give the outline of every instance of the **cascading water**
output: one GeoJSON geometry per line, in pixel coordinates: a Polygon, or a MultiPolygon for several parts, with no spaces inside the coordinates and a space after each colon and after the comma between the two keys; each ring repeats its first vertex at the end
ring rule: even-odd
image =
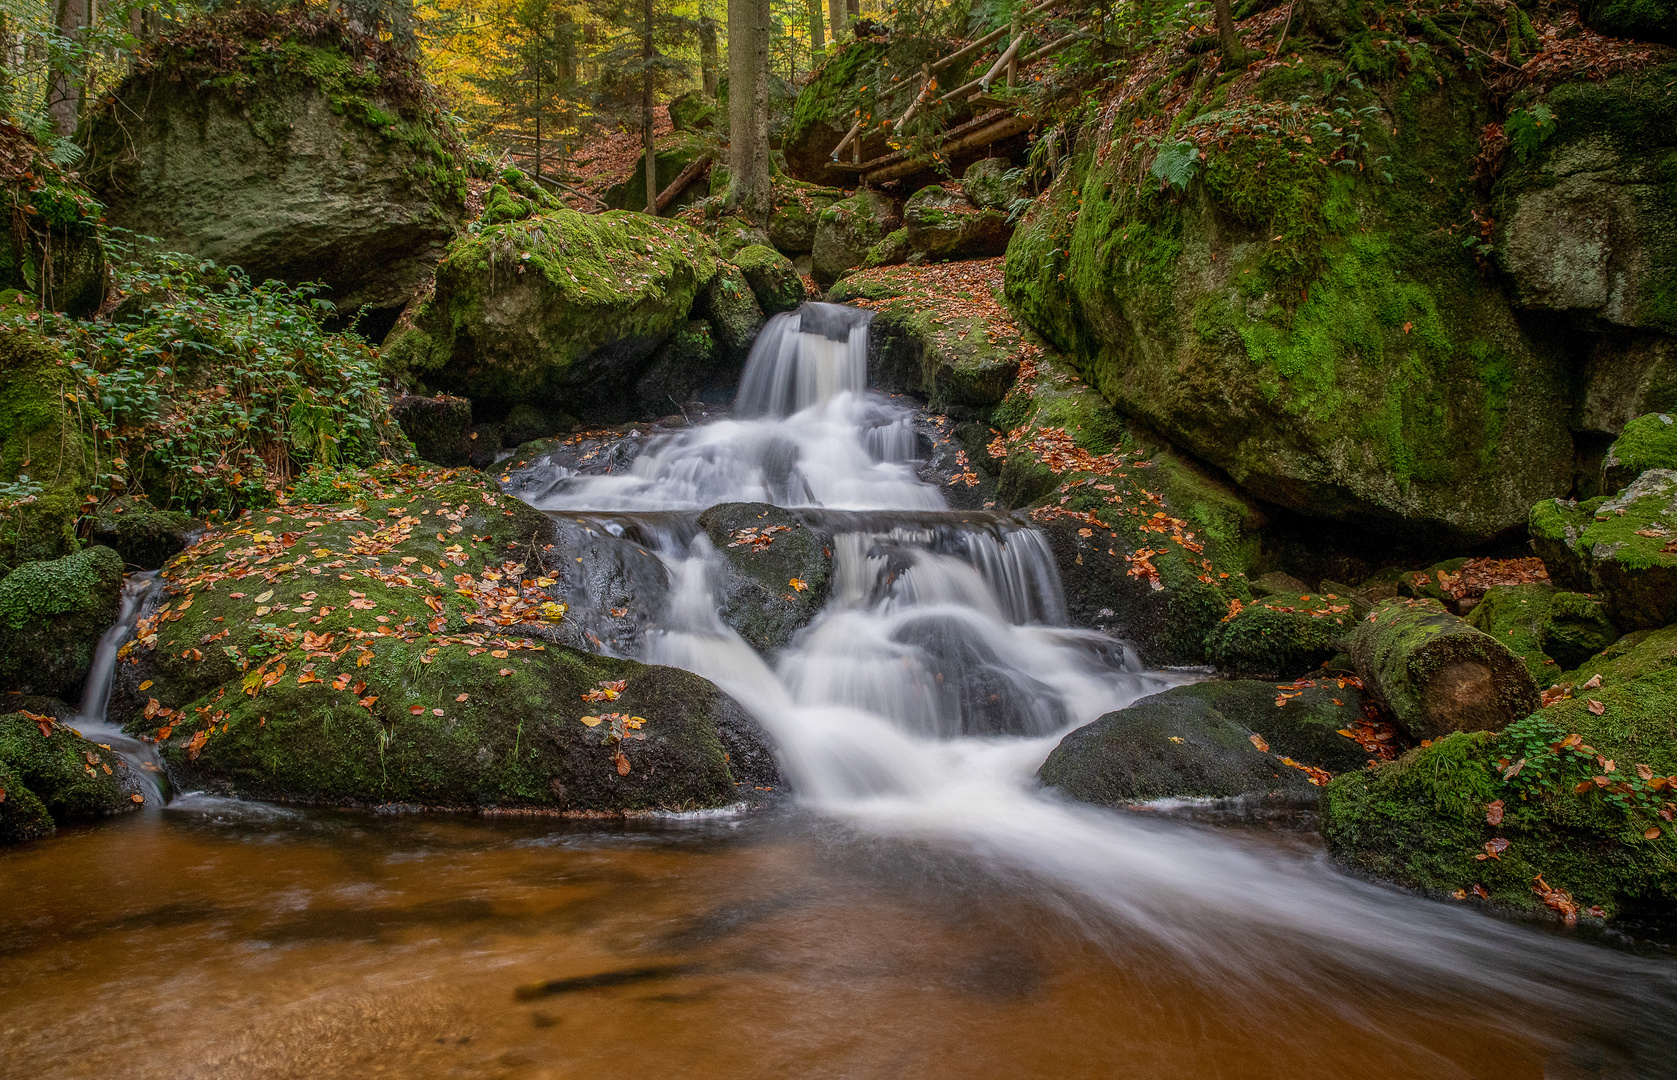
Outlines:
{"type": "Polygon", "coordinates": [[[120,648],[126,643],[159,584],[157,570],[130,574],[123,583],[118,619],[100,638],[85,684],[80,709],[70,725],[85,737],[108,746],[124,760],[141,787],[148,806],[158,806],[167,800],[167,778],[154,745],[131,737],[107,720],[107,710],[120,648]]]}
{"type": "MultiPolygon", "coordinates": [[[[899,512],[832,517],[834,576],[827,608],[777,658],[761,656],[720,620],[715,587],[720,556],[694,531],[642,530],[669,574],[667,601],[639,646],[644,659],[696,670],[727,690],[758,717],[775,740],[785,771],[803,803],[866,834],[953,846],[1002,875],[1027,875],[1115,949],[1156,953],[1160,963],[1200,970],[1226,989],[1288,982],[1290,990],[1376,1029],[1382,1023],[1377,999],[1416,979],[1440,981],[1501,1001],[1515,1018],[1525,1007],[1548,1007],[1637,962],[1349,880],[1322,862],[1278,861],[1232,834],[1067,803],[1037,789],[1033,772],[1065,731],[1189,677],[1141,670],[1117,641],[1066,627],[1059,582],[1041,537],[1027,527],[945,511],[940,491],[916,478],[910,412],[864,390],[867,315],[828,304],[772,320],[750,354],[737,417],[664,437],[618,475],[551,477],[535,505],[572,512],[693,510],[724,501],[762,501],[784,506],[899,512]],[[1349,968],[1369,990],[1366,1002],[1342,1000],[1334,979],[1349,968]]],[[[1640,967],[1649,999],[1600,999],[1602,1028],[1673,1032],[1671,972],[1640,967]]],[[[1524,1034],[1541,1044],[1556,1033],[1534,1030],[1524,1034]]]]}

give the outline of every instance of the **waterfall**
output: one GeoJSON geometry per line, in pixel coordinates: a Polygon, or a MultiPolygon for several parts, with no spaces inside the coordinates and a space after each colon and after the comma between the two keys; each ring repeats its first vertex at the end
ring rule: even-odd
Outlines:
{"type": "Polygon", "coordinates": [[[107,745],[128,764],[130,772],[139,782],[148,805],[160,806],[168,799],[168,784],[159,755],[152,744],[133,738],[108,721],[107,710],[120,649],[131,636],[140,617],[160,586],[159,571],[146,571],[128,575],[123,584],[118,618],[98,642],[84,687],[80,709],[69,725],[87,739],[107,745]]]}
{"type": "Polygon", "coordinates": [[[742,416],[789,416],[810,407],[831,401],[841,394],[862,394],[866,385],[868,326],[873,313],[836,304],[813,302],[804,304],[797,311],[775,315],[759,335],[749,355],[735,407],[742,416]]]}

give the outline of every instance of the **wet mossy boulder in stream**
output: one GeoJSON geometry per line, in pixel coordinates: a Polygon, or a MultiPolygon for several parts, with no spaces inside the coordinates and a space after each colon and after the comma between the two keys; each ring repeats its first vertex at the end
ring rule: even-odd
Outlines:
{"type": "Polygon", "coordinates": [[[1457,733],[1412,750],[1395,762],[1339,777],[1326,788],[1321,806],[1323,834],[1331,851],[1354,870],[1439,896],[1465,899],[1481,890],[1491,905],[1523,912],[1575,917],[1598,905],[1605,915],[1652,913],[1667,919],[1677,896],[1677,836],[1659,810],[1671,807],[1672,773],[1677,771],[1677,670],[1667,668],[1623,684],[1605,686],[1522,719],[1498,735],[1488,732],[1457,733]]]}
{"type": "Polygon", "coordinates": [[[455,241],[437,272],[435,292],[415,314],[412,327],[387,343],[383,353],[392,373],[424,388],[470,398],[476,415],[492,420],[521,402],[561,411],[586,420],[625,419],[636,412],[632,390],[654,353],[674,331],[705,311],[694,309],[718,275],[719,260],[715,245],[691,227],[669,220],[616,211],[592,216],[561,209],[487,227],[455,241]]]}
{"type": "Polygon", "coordinates": [[[1607,619],[1624,631],[1651,629],[1677,622],[1677,470],[1656,469],[1645,472],[1617,495],[1580,504],[1550,499],[1532,508],[1530,530],[1534,549],[1543,560],[1551,578],[1561,585],[1600,596],[1607,619]]]}
{"type": "Polygon", "coordinates": [[[730,263],[721,262],[709,283],[699,296],[694,314],[702,314],[710,324],[718,346],[718,357],[732,363],[732,373],[736,382],[753,343],[766,322],[765,313],[742,270],[730,263]]]}
{"type": "Polygon", "coordinates": [[[1437,601],[1396,599],[1378,605],[1368,618],[1358,623],[1350,651],[1364,686],[1406,732],[1418,739],[1440,737],[1455,731],[1498,731],[1539,708],[1539,691],[1524,662],[1503,643],[1444,610],[1437,601]]]}
{"type": "Polygon", "coordinates": [[[1628,486],[1642,473],[1651,469],[1677,470],[1677,417],[1662,413],[1652,413],[1635,418],[1625,425],[1603,458],[1601,489],[1606,494],[1616,493],[1628,486]]]}
{"type": "Polygon", "coordinates": [[[1368,756],[1355,741],[1337,733],[1362,721],[1359,697],[1350,686],[1303,684],[1278,706],[1276,686],[1270,682],[1216,681],[1178,687],[1146,698],[1068,734],[1050,754],[1037,774],[1043,783],[1081,801],[1114,807],[1168,797],[1214,798],[1275,793],[1309,800],[1326,774],[1363,768],[1368,756]]]}
{"type": "Polygon", "coordinates": [[[393,314],[406,303],[464,222],[466,183],[453,136],[413,60],[399,46],[354,33],[329,14],[239,6],[188,22],[150,45],[135,72],[92,108],[86,123],[89,151],[83,170],[113,224],[159,238],[173,249],[241,267],[256,281],[323,282],[329,300],[347,315],[363,305],[393,314]]]}
{"type": "Polygon", "coordinates": [[[714,549],[724,557],[729,571],[718,585],[721,618],[757,650],[781,649],[819,613],[830,591],[832,567],[829,540],[795,513],[765,503],[726,503],[708,509],[697,519],[714,549]]]}
{"type": "MultiPolygon", "coordinates": [[[[1020,225],[1008,250],[1007,291],[1014,309],[1072,362],[1116,408],[1226,475],[1249,495],[1306,515],[1438,545],[1508,535],[1520,529],[1532,502],[1572,486],[1572,362],[1556,335],[1528,331],[1495,275],[1485,275],[1454,229],[1470,218],[1473,163],[1485,124],[1498,118],[1491,88],[1431,46],[1411,50],[1402,30],[1385,30],[1299,70],[1274,68],[1248,80],[1217,69],[1214,53],[1186,63],[1175,45],[1142,54],[1130,84],[1150,88],[1115,102],[1084,128],[1074,154],[1020,225]],[[1286,118],[1338,109],[1362,119],[1294,129],[1286,118]],[[1366,49],[1394,48],[1411,58],[1403,68],[1378,60],[1365,72],[1366,49]]],[[[1506,38],[1502,24],[1485,17],[1464,32],[1506,38]]]]}
{"type": "Polygon", "coordinates": [[[168,568],[163,604],[139,626],[120,673],[111,711],[131,732],[156,738],[172,776],[185,785],[258,797],[341,804],[397,803],[461,807],[544,807],[567,811],[687,810],[726,805],[763,780],[773,761],[753,721],[715,686],[690,673],[591,654],[561,644],[565,614],[546,567],[574,557],[547,517],[464,472],[390,467],[372,472],[341,504],[289,506],[211,534],[168,568]]]}
{"type": "Polygon", "coordinates": [[[1561,674],[1612,645],[1619,635],[1596,599],[1584,594],[1560,590],[1548,583],[1536,583],[1492,586],[1466,618],[1469,624],[1498,640],[1522,659],[1540,689],[1557,682],[1561,674]]]}
{"type": "Polygon", "coordinates": [[[138,782],[127,763],[113,751],[81,737],[74,729],[45,715],[21,710],[0,715],[0,788],[6,789],[6,798],[0,806],[0,844],[37,838],[51,832],[55,825],[92,820],[137,809],[143,803],[138,782]]]}
{"type": "Polygon", "coordinates": [[[762,245],[752,245],[739,250],[729,260],[745,277],[764,314],[768,316],[796,309],[808,298],[804,282],[791,261],[773,248],[762,245]]]}
{"type": "Polygon", "coordinates": [[[1345,649],[1358,623],[1349,600],[1337,596],[1273,594],[1243,607],[1217,624],[1207,636],[1206,653],[1208,661],[1220,671],[1248,678],[1271,679],[1292,678],[1313,670],[1345,649]]]}
{"type": "Polygon", "coordinates": [[[27,561],[53,559],[77,551],[76,523],[84,508],[89,489],[87,435],[67,405],[68,375],[66,357],[53,342],[22,329],[0,328],[0,575],[27,561]]]}
{"type": "Polygon", "coordinates": [[[194,536],[205,527],[203,522],[184,512],[160,510],[144,497],[123,496],[105,502],[90,518],[90,542],[113,549],[128,566],[143,570],[158,570],[171,558],[189,546],[194,536]]]}
{"type": "Polygon", "coordinates": [[[124,561],[112,548],[97,546],[57,560],[25,563],[0,580],[0,690],[46,695],[74,701],[79,698],[100,638],[116,619],[119,610],[124,561]]]}

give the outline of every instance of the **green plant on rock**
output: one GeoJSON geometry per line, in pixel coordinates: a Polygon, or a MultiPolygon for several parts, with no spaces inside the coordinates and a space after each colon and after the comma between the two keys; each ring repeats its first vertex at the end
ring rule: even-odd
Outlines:
{"type": "Polygon", "coordinates": [[[1159,151],[1150,169],[1151,174],[1159,179],[1162,186],[1167,186],[1180,191],[1185,190],[1199,170],[1202,159],[1201,152],[1193,142],[1179,141],[1167,145],[1159,151]]]}
{"type": "Polygon", "coordinates": [[[1509,116],[1504,129],[1512,153],[1521,164],[1527,163],[1546,142],[1554,135],[1557,128],[1556,118],[1548,105],[1540,103],[1528,109],[1516,109],[1509,116]]]}

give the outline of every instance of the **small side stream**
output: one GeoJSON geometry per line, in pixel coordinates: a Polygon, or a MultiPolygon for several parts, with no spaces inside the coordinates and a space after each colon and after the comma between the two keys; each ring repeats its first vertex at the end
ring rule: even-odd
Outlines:
{"type": "Polygon", "coordinates": [[[89,740],[107,745],[125,761],[141,787],[148,809],[162,806],[170,798],[170,784],[154,744],[126,735],[118,725],[108,722],[107,711],[120,648],[133,636],[136,625],[161,590],[159,571],[144,571],[128,575],[123,584],[118,618],[100,639],[85,683],[79,712],[69,725],[89,740]]]}

